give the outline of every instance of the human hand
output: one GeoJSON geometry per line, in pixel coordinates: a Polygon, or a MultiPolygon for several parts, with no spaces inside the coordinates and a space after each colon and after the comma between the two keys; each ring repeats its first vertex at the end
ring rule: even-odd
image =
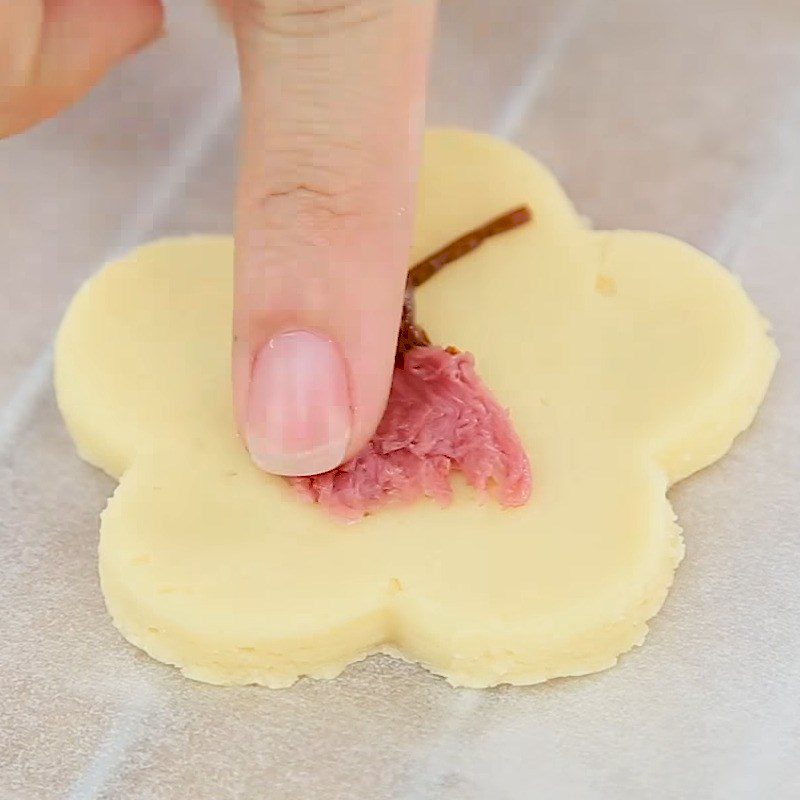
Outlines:
{"type": "MultiPolygon", "coordinates": [[[[369,440],[383,412],[391,379],[413,219],[414,188],[423,123],[427,58],[436,0],[217,0],[236,33],[242,82],[242,135],[237,199],[234,310],[233,387],[237,424],[255,463],[266,471],[290,475],[323,472],[355,454],[369,440]]],[[[83,95],[111,66],[160,36],[163,12],[159,0],[16,0],[0,5],[0,136],[13,134],[60,111],[83,95]]]]}
{"type": "Polygon", "coordinates": [[[372,435],[384,411],[392,373],[411,236],[415,180],[423,125],[426,67],[436,0],[232,0],[231,8],[239,52],[243,97],[240,176],[237,199],[233,376],[237,422],[255,463],[266,471],[289,475],[318,473],[334,467],[360,450],[372,435]]]}

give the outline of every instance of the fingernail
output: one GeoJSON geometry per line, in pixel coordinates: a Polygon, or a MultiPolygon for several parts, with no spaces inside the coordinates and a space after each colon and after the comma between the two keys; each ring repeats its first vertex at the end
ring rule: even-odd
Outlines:
{"type": "Polygon", "coordinates": [[[256,465],[267,472],[290,476],[315,474],[329,470],[341,463],[349,443],[352,418],[345,361],[335,342],[311,332],[300,330],[280,334],[265,344],[256,356],[251,377],[247,416],[247,444],[252,459],[256,465]]]}

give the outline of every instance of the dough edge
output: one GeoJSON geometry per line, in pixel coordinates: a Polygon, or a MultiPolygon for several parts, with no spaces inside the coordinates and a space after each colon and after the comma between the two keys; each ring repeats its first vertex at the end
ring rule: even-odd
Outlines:
{"type": "MultiPolygon", "coordinates": [[[[302,676],[326,679],[339,675],[348,665],[379,653],[419,664],[456,686],[487,687],[505,683],[521,685],[538,683],[553,678],[587,674],[614,666],[621,654],[642,643],[648,631],[647,621],[660,610],[684,552],[683,539],[665,496],[664,552],[639,598],[621,618],[599,629],[579,631],[565,641],[529,640],[512,649],[486,646],[482,652],[450,653],[428,625],[405,616],[402,599],[389,599],[382,607],[345,625],[302,638],[250,648],[233,648],[213,652],[189,633],[170,628],[169,621],[149,616],[137,597],[129,595],[104,562],[102,536],[100,547],[100,574],[104,597],[115,625],[127,640],[161,662],[177,665],[185,676],[203,682],[224,685],[258,684],[274,688],[288,687],[302,676]]],[[[765,325],[748,298],[748,303],[762,335],[755,337],[730,392],[726,397],[725,420],[697,448],[693,458],[682,467],[677,464],[678,445],[652,457],[672,484],[719,459],[730,448],[736,436],[750,425],[764,396],[777,360],[777,347],[763,332],[765,325]]],[[[120,480],[132,463],[106,442],[98,440],[89,421],[91,408],[80,409],[72,396],[66,401],[59,388],[60,361],[56,358],[56,385],[59,405],[82,458],[120,480]]],[[[91,286],[91,278],[73,300],[61,331],[67,328],[69,317],[91,286]]]]}
{"type": "Polygon", "coordinates": [[[144,613],[140,604],[100,561],[101,584],[107,608],[116,628],[126,640],[160,662],[178,667],[184,676],[200,682],[218,685],[259,685],[274,689],[291,687],[299,678],[334,679],[350,665],[381,653],[420,666],[455,687],[490,688],[503,684],[532,685],[560,677],[572,677],[598,672],[614,666],[622,654],[643,643],[649,630],[647,623],[661,609],[685,551],[680,527],[670,520],[664,557],[638,603],[619,619],[603,628],[575,633],[568,639],[554,642],[543,639],[528,641],[513,649],[485,644],[475,653],[454,654],[430,626],[420,625],[410,619],[403,619],[396,604],[389,600],[386,607],[336,628],[299,639],[249,648],[231,647],[215,651],[161,619],[144,613]]]}
{"type": "MultiPolygon", "coordinates": [[[[101,536],[99,567],[104,600],[114,624],[124,638],[159,662],[176,666],[187,678],[215,685],[259,685],[271,688],[287,688],[303,677],[332,680],[350,665],[381,653],[420,666],[456,687],[488,688],[504,684],[529,686],[556,678],[586,675],[614,667],[620,656],[643,643],[649,631],[648,622],[661,610],[685,551],[682,533],[664,492],[665,527],[663,556],[640,595],[641,599],[616,621],[599,629],[579,631],[566,640],[533,639],[513,648],[485,645],[480,653],[456,654],[440,643],[447,638],[403,615],[402,604],[389,599],[384,607],[338,627],[299,639],[249,648],[230,648],[214,652],[189,634],[169,625],[169,621],[144,614],[139,598],[130,596],[124,584],[116,580],[103,559],[101,536]]],[[[754,348],[732,387],[734,394],[728,396],[726,425],[718,425],[695,454],[689,471],[676,467],[672,451],[652,456],[662,474],[671,475],[666,488],[717,461],[731,448],[736,437],[751,424],[766,392],[778,358],[777,346],[769,336],[756,337],[754,348]]],[[[81,458],[106,470],[108,457],[99,455],[79,433],[80,421],[66,413],[69,430],[76,442],[87,442],[79,449],[81,458]]],[[[762,330],[767,326],[747,299],[762,330]]]]}

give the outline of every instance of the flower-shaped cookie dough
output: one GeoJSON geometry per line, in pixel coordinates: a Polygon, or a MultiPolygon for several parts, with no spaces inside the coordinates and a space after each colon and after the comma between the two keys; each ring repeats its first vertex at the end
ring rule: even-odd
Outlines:
{"type": "Polygon", "coordinates": [[[232,244],[228,238],[172,239],[148,245],[106,268],[80,291],[65,318],[57,344],[56,377],[59,403],[82,456],[121,481],[103,516],[99,551],[102,586],[114,622],[128,640],[195,679],[218,683],[290,684],[300,675],[331,677],[353,661],[380,650],[412,659],[459,685],[523,684],[603,669],[641,640],[663,601],[684,548],[666,493],[669,485],[719,458],[753,418],[778,356],[762,319],[735,280],[712,260],[678,241],[646,232],[593,232],[583,224],[551,175],[524,153],[488,137],[451,131],[429,134],[421,183],[414,257],[419,257],[511,206],[528,203],[535,222],[495,239],[442,272],[418,290],[417,316],[433,339],[474,352],[480,376],[510,413],[531,460],[535,483],[529,504],[513,510],[476,502],[472,489],[459,485],[448,509],[430,501],[385,509],[353,526],[343,526],[317,507],[301,503],[288,483],[254,469],[235,432],[230,402],[229,365],[232,244]]]}

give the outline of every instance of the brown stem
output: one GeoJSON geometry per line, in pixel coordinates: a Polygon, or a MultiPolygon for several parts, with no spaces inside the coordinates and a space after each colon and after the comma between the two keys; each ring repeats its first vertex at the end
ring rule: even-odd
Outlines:
{"type": "Polygon", "coordinates": [[[485,224],[474,229],[446,245],[411,268],[408,274],[408,281],[414,289],[422,284],[448,264],[474,250],[490,237],[509,231],[530,221],[532,217],[530,209],[526,206],[521,206],[507,212],[485,224]]]}
{"type": "Polygon", "coordinates": [[[401,365],[404,354],[413,347],[430,345],[430,340],[423,328],[416,323],[415,316],[414,289],[422,284],[448,264],[474,250],[490,237],[509,231],[530,221],[532,217],[530,209],[523,205],[511,210],[458,238],[415,265],[409,270],[401,319],[396,358],[396,363],[401,365]]]}

